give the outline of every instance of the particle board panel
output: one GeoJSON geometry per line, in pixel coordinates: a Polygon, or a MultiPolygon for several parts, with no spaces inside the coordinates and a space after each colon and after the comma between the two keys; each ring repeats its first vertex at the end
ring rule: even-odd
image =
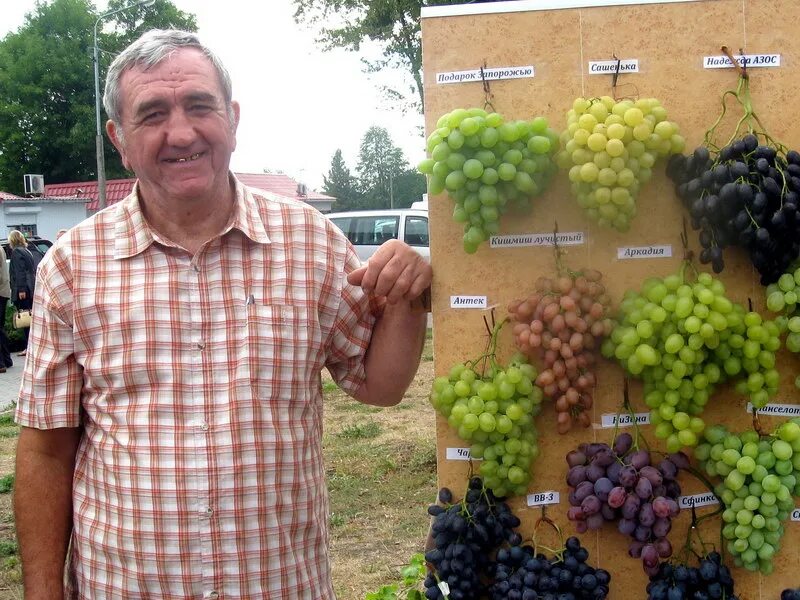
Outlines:
{"type": "MultiPolygon", "coordinates": [[[[611,76],[587,74],[589,60],[639,59],[639,73],[619,75],[616,96],[657,97],[680,128],[689,149],[698,146],[720,113],[722,93],[738,83],[734,69],[703,69],[703,57],[720,55],[722,45],[749,53],[781,53],[781,67],[751,69],[751,93],[756,111],[774,138],[791,147],[800,147],[800,122],[790,116],[800,67],[800,37],[795,34],[800,5],[794,0],[701,0],[694,2],[673,2],[536,10],[531,2],[519,2],[527,10],[510,10],[514,2],[499,3],[500,13],[483,4],[480,13],[443,16],[444,7],[422,13],[426,129],[430,133],[441,115],[456,108],[483,107],[487,100],[481,83],[436,84],[436,73],[492,67],[535,65],[535,78],[490,81],[491,106],[506,117],[530,119],[541,114],[558,132],[566,126],[566,114],[575,98],[612,94],[611,76]]],[[[502,220],[502,234],[553,232],[583,231],[585,244],[565,247],[564,264],[573,269],[593,267],[604,272],[604,282],[616,304],[628,288],[637,288],[650,275],[664,276],[678,270],[683,256],[680,235],[687,217],[664,172],[664,162],[658,164],[637,200],[639,212],[627,234],[597,227],[583,215],[570,191],[565,171],[560,171],[546,192],[534,201],[530,214],[508,213],[502,220]],[[619,246],[672,245],[673,258],[617,260],[619,246]]],[[[507,302],[530,293],[537,277],[556,273],[552,247],[492,248],[485,242],[473,256],[461,250],[461,226],[451,220],[453,202],[443,193],[430,199],[435,372],[444,376],[452,365],[482,355],[488,338],[481,311],[450,309],[450,295],[485,295],[498,320],[505,317],[507,302]]],[[[548,404],[537,419],[541,454],[533,466],[529,492],[560,490],[563,502],[546,509],[568,535],[575,530],[566,518],[565,454],[581,442],[610,441],[613,430],[594,427],[556,435],[553,408],[548,404]]],[[[608,524],[603,530],[582,535],[595,563],[613,572],[611,599],[644,598],[646,579],[639,561],[626,557],[628,540],[608,524]]],[[[735,568],[737,593],[745,600],[775,600],[786,586],[800,586],[800,523],[786,522],[787,532],[772,575],[765,577],[735,568]]],[[[764,312],[763,288],[743,252],[727,250],[722,278],[730,298],[764,312]]],[[[466,446],[440,417],[437,425],[439,482],[460,494],[471,468],[469,463],[445,460],[445,448],[466,446]]],[[[592,422],[598,425],[602,414],[618,412],[622,397],[623,373],[615,364],[600,359],[592,422]]],[[[724,423],[739,431],[751,425],[744,398],[721,386],[703,416],[707,423],[724,423]]],[[[783,384],[776,402],[797,402],[793,381],[798,372],[798,359],[784,352],[779,358],[783,384]]],[[[523,536],[528,538],[542,510],[527,508],[522,497],[511,501],[523,520],[523,536]]],[[[676,548],[682,545],[691,520],[688,510],[675,520],[670,539],[676,548]]],[[[504,362],[515,351],[508,329],[501,334],[497,358],[504,362]]],[[[736,119],[729,113],[719,126],[717,140],[727,141],[736,119]]],[[[631,396],[636,412],[646,412],[639,383],[631,382],[631,396]]],[[[705,488],[690,476],[682,476],[683,493],[701,493],[705,488]]],[[[700,528],[708,542],[718,538],[717,520],[700,528]]],[[[653,446],[660,447],[648,425],[641,430],[653,446]]],[[[697,234],[689,229],[690,249],[698,253],[697,234]]],[[[767,430],[781,419],[761,417],[767,430]]],[[[713,511],[702,507],[700,515],[713,511]]]]}

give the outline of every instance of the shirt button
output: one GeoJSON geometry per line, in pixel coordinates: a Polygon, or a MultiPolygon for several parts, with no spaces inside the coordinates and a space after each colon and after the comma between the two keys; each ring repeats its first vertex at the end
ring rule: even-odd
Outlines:
{"type": "Polygon", "coordinates": [[[207,431],[209,430],[209,426],[208,422],[204,421],[202,421],[200,425],[201,430],[203,431],[207,431]]]}
{"type": "Polygon", "coordinates": [[[220,597],[217,591],[212,591],[207,593],[205,597],[210,600],[216,600],[220,597]]]}
{"type": "Polygon", "coordinates": [[[203,350],[205,347],[205,342],[201,342],[203,341],[196,343],[196,348],[199,350],[203,350]]]}
{"type": "Polygon", "coordinates": [[[198,273],[200,272],[200,268],[199,265],[195,264],[193,264],[192,267],[194,271],[198,273]]]}

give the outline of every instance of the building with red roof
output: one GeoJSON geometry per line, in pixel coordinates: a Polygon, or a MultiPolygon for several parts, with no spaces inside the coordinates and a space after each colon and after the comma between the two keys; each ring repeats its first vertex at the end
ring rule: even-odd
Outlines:
{"type": "Polygon", "coordinates": [[[89,199],[79,194],[74,194],[69,197],[38,196],[22,197],[0,190],[0,237],[5,238],[11,230],[19,230],[25,234],[36,235],[47,239],[54,240],[58,229],[72,227],[87,217],[86,205],[89,199]]]}
{"type": "MultiPolygon", "coordinates": [[[[310,190],[289,176],[282,174],[265,174],[235,173],[236,177],[244,184],[248,186],[270,192],[282,197],[291,198],[308,203],[322,212],[330,212],[332,204],[336,198],[310,190]]],[[[97,181],[50,184],[45,184],[45,197],[77,197],[88,198],[87,211],[90,215],[98,209],[98,186],[97,181]]],[[[106,204],[110,206],[126,197],[131,191],[135,182],[135,178],[106,180],[106,204]]]]}
{"type": "MultiPolygon", "coordinates": [[[[9,231],[16,229],[28,234],[54,240],[59,229],[72,227],[98,210],[98,181],[69,183],[45,184],[43,195],[23,197],[0,191],[0,238],[6,237],[9,231]]],[[[322,212],[330,212],[335,198],[310,190],[287,175],[235,173],[245,185],[267,191],[282,197],[291,198],[308,203],[322,212]]],[[[136,179],[110,179],[106,183],[106,197],[108,207],[126,197],[132,189],[136,179]]]]}

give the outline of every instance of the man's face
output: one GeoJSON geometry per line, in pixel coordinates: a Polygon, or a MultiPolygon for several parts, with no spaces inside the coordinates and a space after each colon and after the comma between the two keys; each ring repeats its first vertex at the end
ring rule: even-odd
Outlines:
{"type": "Polygon", "coordinates": [[[197,49],[187,48],[177,51],[149,70],[136,67],[124,72],[120,79],[121,101],[120,132],[117,125],[110,121],[107,125],[108,134],[121,155],[126,168],[133,170],[140,181],[140,188],[144,198],[158,200],[163,203],[179,203],[217,200],[229,189],[228,176],[230,157],[236,146],[235,133],[239,117],[238,103],[232,103],[234,119],[230,120],[220,81],[211,62],[197,49]]]}

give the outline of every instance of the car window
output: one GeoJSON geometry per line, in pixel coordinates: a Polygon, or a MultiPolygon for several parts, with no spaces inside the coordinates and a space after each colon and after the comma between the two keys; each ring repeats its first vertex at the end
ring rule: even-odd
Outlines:
{"type": "Polygon", "coordinates": [[[407,216],[405,224],[405,239],[406,243],[412,246],[429,246],[428,218],[416,216],[407,216]]]}
{"type": "Polygon", "coordinates": [[[379,245],[388,240],[396,238],[398,234],[399,217],[389,217],[381,215],[377,216],[339,217],[330,220],[340,228],[354,245],[379,245]]]}

